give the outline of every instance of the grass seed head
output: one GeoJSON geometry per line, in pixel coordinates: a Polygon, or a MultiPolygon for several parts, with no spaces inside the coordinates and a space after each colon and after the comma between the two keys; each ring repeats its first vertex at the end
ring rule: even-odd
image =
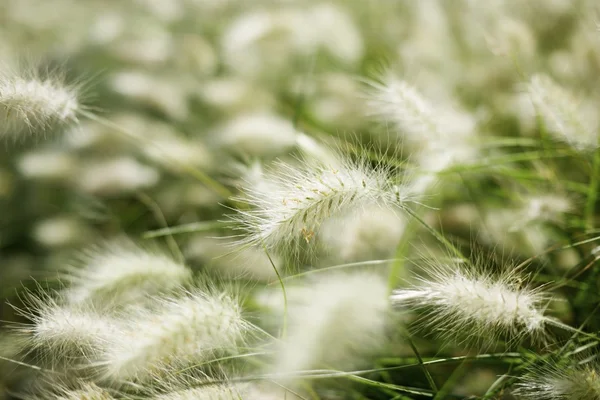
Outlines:
{"type": "Polygon", "coordinates": [[[0,137],[11,137],[16,139],[25,134],[34,135],[44,134],[45,132],[70,123],[77,122],[78,116],[82,108],[77,87],[66,85],[60,76],[49,76],[44,78],[33,72],[15,72],[7,70],[0,72],[0,126],[0,137]]]}
{"type": "Polygon", "coordinates": [[[461,340],[489,345],[493,345],[495,340],[504,339],[510,342],[526,337],[539,338],[544,336],[545,325],[550,319],[544,315],[545,303],[547,298],[540,290],[528,287],[525,279],[515,271],[507,271],[498,275],[488,272],[484,268],[457,264],[459,265],[430,265],[431,278],[420,277],[417,283],[409,288],[395,290],[391,296],[391,302],[397,306],[423,312],[420,319],[423,330],[428,330],[449,341],[461,340]]]}

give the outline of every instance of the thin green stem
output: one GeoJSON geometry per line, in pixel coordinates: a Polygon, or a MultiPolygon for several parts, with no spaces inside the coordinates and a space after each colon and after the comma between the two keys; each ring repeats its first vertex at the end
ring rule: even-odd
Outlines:
{"type": "Polygon", "coordinates": [[[170,227],[161,228],[156,230],[148,231],[142,234],[143,239],[147,239],[165,236],[171,236],[177,234],[193,233],[204,232],[223,227],[226,223],[219,221],[202,221],[170,227]]]}
{"type": "Polygon", "coordinates": [[[404,265],[405,259],[403,256],[409,243],[409,239],[411,238],[411,234],[417,221],[414,219],[410,219],[405,229],[397,246],[395,252],[395,261],[391,265],[391,266],[388,278],[388,292],[390,293],[396,288],[398,279],[400,275],[404,265]]]}
{"type": "MultiPolygon", "coordinates": [[[[153,214],[155,218],[163,227],[163,229],[168,229],[168,223],[158,204],[149,196],[143,193],[138,193],[137,196],[141,202],[149,208],[153,214]]],[[[177,243],[172,235],[166,235],[166,240],[169,247],[173,255],[180,263],[184,263],[185,259],[177,243]]]]}
{"type": "Polygon", "coordinates": [[[420,366],[434,394],[438,392],[437,386],[432,376],[424,364],[422,359],[419,353],[410,336],[411,335],[406,335],[405,337],[417,359],[420,366]]]}
{"type": "Polygon", "coordinates": [[[403,208],[403,210],[416,220],[430,233],[439,241],[450,251],[457,257],[466,262],[469,260],[460,252],[460,250],[449,241],[441,234],[437,231],[428,225],[420,216],[408,207],[403,208]]]}
{"type": "Polygon", "coordinates": [[[282,278],[266,247],[265,243],[262,243],[263,248],[276,275],[280,285],[282,292],[284,303],[283,323],[282,330],[282,338],[286,338],[287,334],[288,318],[288,302],[286,289],[282,278]]]}
{"type": "Polygon", "coordinates": [[[437,393],[434,400],[441,400],[445,399],[448,394],[450,393],[452,388],[460,378],[464,375],[466,368],[467,364],[467,360],[463,360],[452,373],[450,377],[446,381],[437,393]]]}

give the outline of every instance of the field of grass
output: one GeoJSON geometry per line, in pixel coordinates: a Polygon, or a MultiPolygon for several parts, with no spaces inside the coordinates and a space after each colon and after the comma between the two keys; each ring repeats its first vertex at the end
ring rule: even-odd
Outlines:
{"type": "Polygon", "coordinates": [[[600,400],[600,147],[600,7],[592,0],[455,0],[0,0],[0,399],[318,400],[459,399],[600,400]]]}

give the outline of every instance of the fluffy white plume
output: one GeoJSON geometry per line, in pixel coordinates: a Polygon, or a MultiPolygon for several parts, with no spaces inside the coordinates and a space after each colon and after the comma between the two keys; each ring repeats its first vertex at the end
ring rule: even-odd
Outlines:
{"type": "Polygon", "coordinates": [[[524,278],[515,271],[507,271],[502,274],[495,275],[479,268],[462,265],[433,265],[429,268],[431,278],[420,277],[411,288],[395,290],[391,297],[392,303],[400,307],[422,311],[423,315],[420,320],[424,329],[451,340],[473,340],[477,342],[488,341],[490,345],[496,339],[516,340],[525,336],[543,337],[546,323],[552,320],[544,315],[545,302],[547,298],[540,290],[526,287],[524,278]]]}
{"type": "Polygon", "coordinates": [[[396,78],[388,73],[378,82],[371,82],[372,89],[368,95],[367,105],[370,114],[383,121],[388,121],[394,124],[396,128],[412,142],[420,143],[428,138],[435,138],[441,135],[442,129],[439,123],[439,117],[434,106],[414,87],[402,80],[396,78]]]}
{"type": "Polygon", "coordinates": [[[359,61],[364,52],[363,40],[353,20],[343,9],[328,3],[324,3],[303,9],[298,7],[278,7],[247,12],[232,20],[225,30],[221,40],[223,58],[228,68],[242,75],[272,74],[288,69],[299,55],[307,55],[321,49],[343,63],[352,65],[359,61]]]}
{"type": "Polygon", "coordinates": [[[278,162],[273,169],[265,173],[259,181],[248,184],[245,189],[246,196],[236,199],[249,205],[251,210],[240,210],[231,218],[238,223],[237,228],[248,234],[241,242],[266,246],[270,250],[280,251],[287,250],[296,251],[303,242],[310,244],[322,223],[331,217],[375,203],[385,206],[403,206],[412,194],[402,185],[395,185],[393,177],[388,169],[380,165],[374,168],[363,161],[355,161],[338,155],[337,159],[321,161],[310,159],[297,165],[278,162]]]}
{"type": "Polygon", "coordinates": [[[546,128],[554,135],[557,140],[563,141],[580,150],[593,149],[598,146],[598,140],[597,131],[598,125],[594,110],[587,110],[581,105],[581,101],[577,99],[565,89],[560,86],[549,77],[544,75],[534,75],[527,85],[527,90],[535,110],[546,124],[546,128]]]}
{"type": "Polygon", "coordinates": [[[565,365],[564,361],[554,360],[554,362],[546,362],[544,366],[532,368],[529,374],[523,376],[517,384],[516,389],[513,393],[517,395],[519,399],[530,400],[600,400],[600,370],[597,363],[588,362],[571,365],[565,365]]]}
{"type": "Polygon", "coordinates": [[[61,382],[49,382],[45,384],[50,387],[38,388],[32,393],[19,394],[19,398],[27,400],[104,400],[111,400],[115,398],[109,392],[93,383],[87,382],[79,382],[75,385],[67,385],[61,382]]]}
{"type": "Polygon", "coordinates": [[[22,74],[16,74],[0,70],[0,122],[0,136],[14,136],[27,132],[33,134],[39,134],[49,129],[53,129],[62,124],[76,121],[78,113],[81,109],[76,88],[64,85],[59,77],[41,78],[32,73],[22,74]]]}
{"type": "Polygon", "coordinates": [[[367,96],[367,106],[369,114],[386,123],[391,123],[413,149],[418,152],[413,156],[423,173],[413,181],[413,192],[418,193],[426,193],[437,180],[436,174],[453,166],[467,163],[477,158],[478,153],[474,146],[474,135],[476,122],[470,114],[448,104],[435,104],[428,99],[415,87],[388,72],[377,82],[370,82],[371,89],[367,96]]]}
{"type": "Polygon", "coordinates": [[[251,332],[251,325],[242,318],[241,306],[227,294],[208,294],[197,290],[179,298],[173,297],[157,299],[154,307],[140,308],[130,311],[125,327],[125,333],[116,338],[103,356],[101,363],[104,367],[106,377],[117,381],[133,379],[144,380],[160,372],[166,365],[186,365],[193,362],[200,362],[209,360],[221,353],[236,351],[238,342],[242,339],[248,339],[251,332]]]}
{"type": "Polygon", "coordinates": [[[334,218],[325,222],[322,227],[321,243],[328,258],[335,262],[345,263],[392,257],[397,246],[406,228],[407,220],[400,212],[386,208],[371,206],[354,212],[339,218],[334,218]]]}
{"type": "Polygon", "coordinates": [[[247,397],[242,397],[243,392],[233,386],[217,384],[215,385],[208,385],[176,391],[169,393],[160,395],[155,397],[156,400],[231,400],[246,399],[247,397]]]}
{"type": "MultiPolygon", "coordinates": [[[[261,248],[249,247],[241,249],[235,252],[231,252],[231,248],[234,243],[230,240],[220,237],[211,237],[198,236],[191,239],[187,244],[185,251],[186,258],[201,263],[207,271],[211,271],[221,277],[232,279],[245,279],[264,282],[277,280],[277,276],[269,258],[261,248]]],[[[279,257],[273,256],[272,259],[277,267],[282,265],[281,261],[279,257]]]]}
{"type": "Polygon", "coordinates": [[[77,243],[87,236],[86,227],[79,221],[72,217],[62,215],[43,220],[36,224],[33,230],[33,236],[35,240],[43,246],[52,247],[57,247],[71,245],[77,243]]]}
{"type": "Polygon", "coordinates": [[[112,242],[102,247],[91,250],[85,254],[82,266],[69,268],[64,278],[71,285],[63,292],[67,301],[72,304],[87,302],[100,306],[117,306],[135,302],[148,296],[170,291],[187,283],[191,278],[191,270],[184,265],[176,262],[171,258],[156,251],[145,250],[130,242],[125,241],[120,243],[112,242]]]}
{"type": "Polygon", "coordinates": [[[169,77],[153,75],[137,70],[130,71],[124,71],[114,74],[110,81],[111,87],[118,93],[128,98],[133,101],[152,107],[164,113],[174,119],[184,119],[188,116],[189,112],[187,101],[187,90],[176,77],[169,77]]]}
{"type": "Polygon", "coordinates": [[[20,173],[26,178],[42,180],[70,180],[73,173],[76,169],[77,163],[74,156],[64,151],[48,150],[39,150],[27,153],[21,156],[18,162],[18,168],[20,173]]]}
{"type": "Polygon", "coordinates": [[[388,306],[387,295],[388,291],[386,281],[377,274],[368,272],[356,272],[351,274],[333,274],[325,277],[320,274],[318,280],[310,280],[297,287],[289,287],[290,292],[288,310],[290,325],[288,335],[281,344],[274,368],[275,373],[283,373],[285,377],[292,377],[295,372],[321,367],[330,367],[346,369],[355,366],[363,357],[371,354],[385,344],[385,331],[388,306]]]}
{"type": "Polygon", "coordinates": [[[38,350],[42,356],[52,364],[60,362],[68,362],[70,367],[83,367],[105,349],[112,340],[120,334],[118,321],[103,316],[88,308],[61,305],[59,300],[53,298],[48,295],[28,295],[25,300],[26,308],[18,311],[33,322],[29,325],[24,325],[18,330],[31,342],[31,347],[38,350]]]}

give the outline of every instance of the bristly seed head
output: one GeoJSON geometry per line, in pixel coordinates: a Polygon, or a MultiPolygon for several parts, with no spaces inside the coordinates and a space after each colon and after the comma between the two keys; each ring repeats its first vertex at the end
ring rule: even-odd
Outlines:
{"type": "Polygon", "coordinates": [[[598,125],[595,116],[595,110],[588,111],[581,105],[581,101],[568,91],[556,83],[549,76],[537,74],[533,76],[527,86],[527,91],[537,112],[545,124],[550,133],[554,135],[557,140],[566,142],[578,150],[592,150],[598,147],[598,125]]]}
{"type": "Polygon", "coordinates": [[[37,74],[29,73],[16,74],[8,72],[0,72],[0,137],[14,137],[26,132],[36,135],[65,124],[77,121],[78,114],[82,109],[76,87],[65,85],[59,77],[40,78],[37,74]]]}
{"type": "Polygon", "coordinates": [[[403,185],[395,185],[390,168],[380,165],[372,167],[365,161],[357,161],[338,155],[337,159],[323,162],[310,159],[294,165],[279,161],[273,169],[265,173],[259,183],[250,183],[244,188],[245,196],[235,199],[250,206],[251,210],[238,210],[237,214],[231,217],[237,228],[247,235],[241,242],[245,244],[258,245],[282,254],[295,253],[302,243],[312,244],[321,224],[326,220],[343,212],[349,212],[371,204],[376,204],[387,207],[403,207],[410,196],[401,194],[404,190],[403,185]]]}
{"type": "Polygon", "coordinates": [[[439,116],[432,104],[414,87],[406,82],[395,77],[389,71],[377,82],[370,82],[371,89],[368,94],[367,106],[370,115],[382,121],[388,121],[394,124],[396,128],[410,140],[419,143],[425,140],[439,137],[442,131],[438,122],[439,116]]]}
{"type": "Polygon", "coordinates": [[[289,336],[281,341],[274,368],[275,374],[283,374],[284,379],[293,377],[304,370],[326,366],[333,368],[351,368],[360,364],[364,359],[376,353],[386,342],[386,330],[389,305],[387,298],[388,291],[385,279],[373,272],[360,271],[351,273],[338,273],[325,276],[320,275],[318,280],[309,280],[296,287],[289,287],[289,302],[288,306],[290,322],[289,336]]]}
{"type": "Polygon", "coordinates": [[[51,364],[63,363],[70,368],[85,368],[100,353],[105,350],[105,346],[121,334],[118,321],[101,315],[91,308],[84,305],[66,306],[60,297],[54,298],[46,293],[35,295],[28,292],[24,298],[25,308],[16,310],[22,315],[32,321],[32,323],[19,325],[17,330],[37,353],[51,364]]]}
{"type": "Polygon", "coordinates": [[[129,310],[128,319],[124,325],[124,333],[116,339],[101,358],[100,364],[104,366],[106,378],[116,381],[133,379],[143,381],[155,376],[168,366],[187,366],[191,363],[206,361],[219,354],[236,352],[238,343],[249,338],[253,334],[252,325],[243,319],[240,305],[235,299],[224,293],[209,294],[196,290],[181,297],[157,298],[154,307],[146,307],[129,310]]]}
{"type": "Polygon", "coordinates": [[[69,268],[65,275],[65,280],[71,284],[64,292],[65,299],[72,304],[87,302],[99,307],[121,306],[136,302],[149,296],[171,291],[187,283],[191,278],[191,270],[184,265],[159,252],[146,250],[128,241],[118,243],[112,242],[98,249],[89,251],[84,258],[84,265],[79,268],[69,268]]]}
{"type": "Polygon", "coordinates": [[[431,278],[419,277],[419,282],[410,288],[395,290],[391,297],[392,303],[399,307],[404,307],[424,312],[420,319],[421,326],[451,341],[464,340],[493,346],[495,340],[502,339],[511,342],[528,336],[534,339],[543,337],[545,325],[551,318],[544,316],[544,303],[548,298],[537,289],[533,289],[524,285],[525,279],[513,270],[497,275],[485,271],[476,267],[461,265],[432,265],[431,278]]]}
{"type": "Polygon", "coordinates": [[[520,378],[520,380],[516,385],[516,390],[512,392],[520,399],[531,400],[600,400],[600,369],[597,362],[583,362],[575,363],[571,360],[567,363],[563,360],[550,360],[544,362],[543,366],[536,366],[531,368],[529,373],[520,378]]]}

